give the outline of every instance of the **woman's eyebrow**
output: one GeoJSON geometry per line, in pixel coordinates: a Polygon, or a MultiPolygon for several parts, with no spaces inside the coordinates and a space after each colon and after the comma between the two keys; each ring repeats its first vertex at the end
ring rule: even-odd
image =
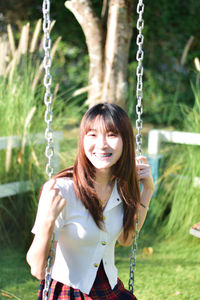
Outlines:
{"type": "Polygon", "coordinates": [[[93,128],[89,128],[88,131],[97,131],[97,129],[93,128]]]}

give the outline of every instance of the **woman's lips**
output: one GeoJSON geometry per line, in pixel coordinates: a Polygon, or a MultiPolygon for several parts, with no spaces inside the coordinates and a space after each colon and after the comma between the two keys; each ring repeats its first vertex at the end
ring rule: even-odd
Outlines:
{"type": "Polygon", "coordinates": [[[103,158],[107,158],[111,156],[113,154],[111,153],[93,153],[96,157],[102,159],[103,158]]]}

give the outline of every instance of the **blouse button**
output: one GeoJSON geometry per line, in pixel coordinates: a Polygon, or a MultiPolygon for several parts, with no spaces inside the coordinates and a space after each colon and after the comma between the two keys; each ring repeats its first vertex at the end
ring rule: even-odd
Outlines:
{"type": "Polygon", "coordinates": [[[102,241],[101,243],[104,247],[107,243],[105,241],[102,241]]]}
{"type": "Polygon", "coordinates": [[[94,265],[95,269],[96,268],[100,265],[96,263],[94,265]]]}

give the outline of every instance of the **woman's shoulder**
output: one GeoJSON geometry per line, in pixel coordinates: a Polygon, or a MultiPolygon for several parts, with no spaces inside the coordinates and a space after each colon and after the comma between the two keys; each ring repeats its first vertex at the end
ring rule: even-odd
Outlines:
{"type": "Polygon", "coordinates": [[[69,216],[71,212],[79,206],[83,204],[80,203],[82,203],[77,196],[75,190],[74,185],[73,178],[63,177],[61,178],[57,178],[55,187],[59,189],[62,196],[62,197],[66,199],[66,203],[67,215],[69,216]]]}
{"type": "Polygon", "coordinates": [[[58,177],[60,178],[56,178],[56,184],[64,186],[73,186],[73,178],[71,177],[58,177]]]}
{"type": "Polygon", "coordinates": [[[64,191],[69,193],[74,192],[74,185],[73,178],[65,177],[61,177],[63,178],[57,178],[56,181],[55,188],[61,189],[59,190],[62,192],[64,191]]]}

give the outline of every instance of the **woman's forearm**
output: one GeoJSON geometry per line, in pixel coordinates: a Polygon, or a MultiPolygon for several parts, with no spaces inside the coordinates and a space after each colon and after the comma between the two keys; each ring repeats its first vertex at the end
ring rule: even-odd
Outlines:
{"type": "Polygon", "coordinates": [[[40,228],[40,229],[35,236],[26,257],[27,261],[31,268],[31,272],[33,276],[40,280],[44,279],[45,275],[45,270],[49,253],[53,234],[54,226],[54,222],[45,222],[40,228]]]}
{"type": "Polygon", "coordinates": [[[146,218],[150,202],[151,199],[154,192],[154,190],[153,188],[149,189],[143,188],[142,192],[141,193],[141,202],[138,215],[138,230],[139,232],[142,227],[146,218]]]}

